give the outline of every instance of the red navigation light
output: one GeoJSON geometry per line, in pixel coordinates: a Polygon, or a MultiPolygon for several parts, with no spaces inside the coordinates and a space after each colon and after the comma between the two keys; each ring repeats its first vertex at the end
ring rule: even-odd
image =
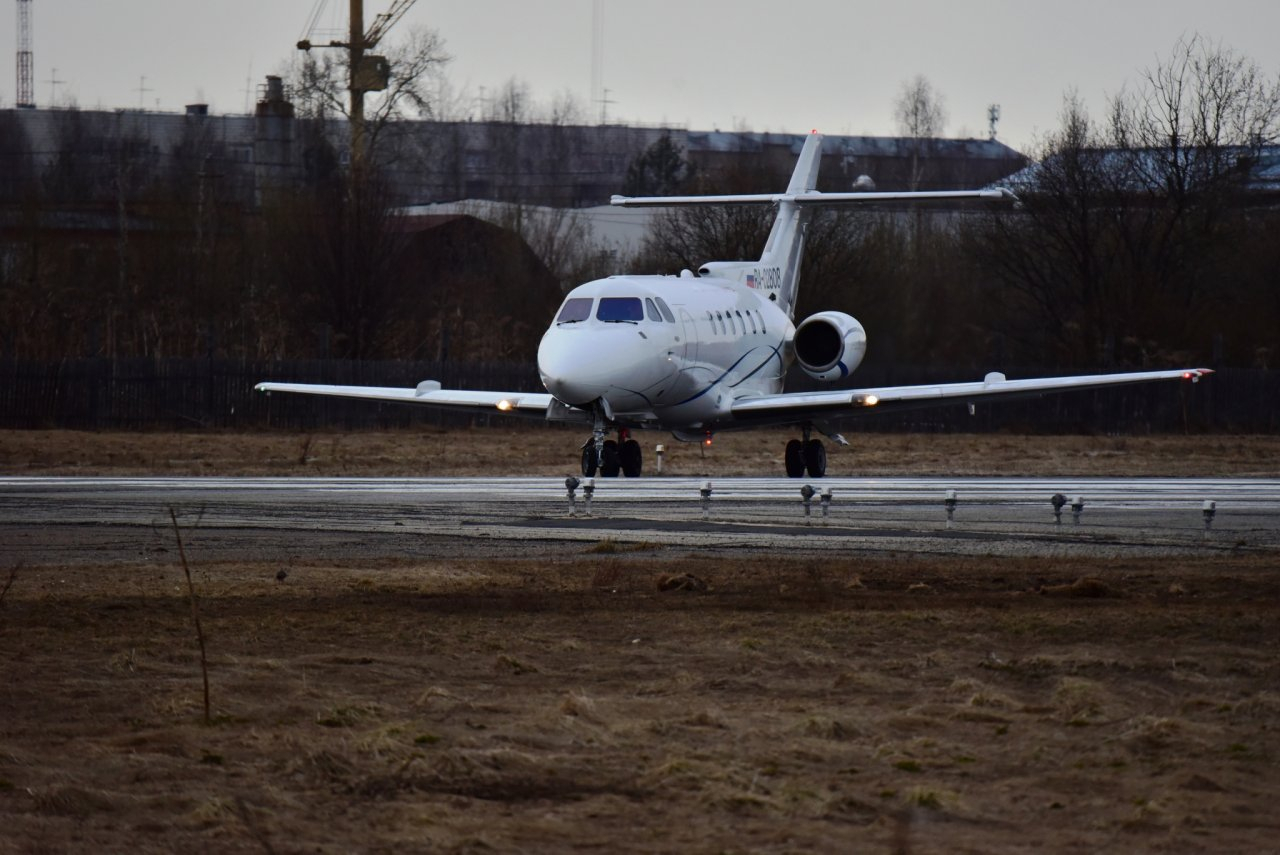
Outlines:
{"type": "Polygon", "coordinates": [[[703,445],[708,447],[712,445],[712,436],[709,432],[705,437],[703,441],[703,445]]]}

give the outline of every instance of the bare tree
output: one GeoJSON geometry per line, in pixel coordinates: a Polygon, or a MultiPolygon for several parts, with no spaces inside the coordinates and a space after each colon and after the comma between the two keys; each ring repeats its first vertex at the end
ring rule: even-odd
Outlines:
{"type": "Polygon", "coordinates": [[[999,290],[989,302],[1003,314],[996,323],[1039,360],[1062,364],[1095,362],[1101,355],[1104,341],[1121,329],[1127,329],[1132,316],[1120,294],[1109,293],[1108,285],[1123,289],[1128,281],[1119,267],[1115,226],[1126,197],[1116,191],[1116,157],[1102,146],[1102,136],[1078,97],[1072,92],[1064,98],[1059,128],[1040,143],[1033,155],[1037,163],[1030,178],[1015,188],[1023,203],[1017,211],[993,210],[966,231],[970,253],[986,268],[995,272],[999,290]]]}
{"type": "Polygon", "coordinates": [[[1169,56],[1144,73],[1138,85],[1113,100],[1109,144],[1123,156],[1125,195],[1143,202],[1133,206],[1122,234],[1135,286],[1150,294],[1149,307],[1158,326],[1165,329],[1189,331],[1204,321],[1203,312],[1231,284],[1218,274],[1237,251],[1233,235],[1243,227],[1243,196],[1248,190],[1246,179],[1264,147],[1280,138],[1280,77],[1268,77],[1253,60],[1196,35],[1176,41],[1169,56]]]}
{"type": "Polygon", "coordinates": [[[922,74],[917,76],[903,83],[895,103],[895,119],[900,134],[911,140],[911,170],[909,184],[911,190],[918,190],[924,176],[920,162],[921,156],[931,152],[931,141],[942,134],[948,119],[943,97],[922,74]]]}
{"type": "Polygon", "coordinates": [[[1181,201],[1189,193],[1210,192],[1225,181],[1233,183],[1241,157],[1257,157],[1262,146],[1275,142],[1280,133],[1280,78],[1268,78],[1256,62],[1195,34],[1177,41],[1169,57],[1145,73],[1136,89],[1121,93],[1112,104],[1111,144],[1117,148],[1151,154],[1134,160],[1137,177],[1150,189],[1181,201]]]}
{"type": "MultiPolygon", "coordinates": [[[[421,27],[409,28],[407,38],[386,48],[390,72],[387,89],[368,95],[365,108],[365,132],[368,151],[375,154],[378,141],[385,131],[396,126],[396,119],[435,119],[438,101],[446,91],[442,81],[443,68],[452,58],[444,51],[444,41],[435,30],[421,27]]],[[[301,118],[324,119],[338,116],[349,119],[348,85],[350,65],[345,51],[306,51],[294,64],[287,76],[301,118]]]]}
{"type": "Polygon", "coordinates": [[[1016,189],[1023,202],[1022,211],[993,215],[969,234],[973,250],[1000,290],[990,302],[1013,312],[1007,320],[1033,354],[1062,364],[1117,361],[1137,365],[1168,361],[1193,344],[1207,350],[1206,339],[1245,316],[1235,306],[1266,306],[1265,291],[1256,294],[1266,268],[1248,260],[1265,256],[1263,213],[1248,205],[1249,178],[1264,145],[1276,139],[1280,122],[1280,85],[1240,55],[1195,37],[1178,41],[1170,56],[1145,73],[1138,84],[1111,101],[1105,123],[1094,125],[1074,96],[1067,100],[1060,129],[1042,144],[1031,179],[1016,189]]]}

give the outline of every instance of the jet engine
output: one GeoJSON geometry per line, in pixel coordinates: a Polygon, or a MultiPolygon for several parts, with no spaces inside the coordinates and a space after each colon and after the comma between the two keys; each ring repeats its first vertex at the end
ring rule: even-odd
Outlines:
{"type": "Polygon", "coordinates": [[[835,311],[826,311],[811,316],[803,321],[796,329],[793,340],[794,353],[797,361],[806,374],[815,379],[828,382],[838,380],[848,375],[860,364],[866,352],[866,334],[861,324],[850,315],[835,311]]]}

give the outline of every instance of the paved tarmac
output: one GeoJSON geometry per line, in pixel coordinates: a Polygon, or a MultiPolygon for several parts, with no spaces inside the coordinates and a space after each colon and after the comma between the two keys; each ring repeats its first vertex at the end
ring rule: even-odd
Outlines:
{"type": "Polygon", "coordinates": [[[1042,478],[831,478],[827,479],[727,478],[712,482],[709,502],[701,500],[702,480],[685,478],[597,479],[589,512],[579,485],[572,514],[563,478],[120,478],[0,477],[0,561],[7,565],[173,559],[164,555],[173,542],[169,509],[174,509],[189,541],[207,556],[232,560],[287,558],[351,558],[385,556],[532,555],[576,551],[604,539],[665,545],[695,552],[765,551],[792,554],[859,551],[881,554],[1099,556],[1242,552],[1280,553],[1280,479],[1042,478]],[[800,492],[805,483],[833,493],[825,518],[817,495],[806,518],[800,492]],[[1069,500],[1055,523],[1050,497],[1059,492],[1069,500]],[[957,502],[950,525],[943,502],[948,490],[955,490],[957,502]],[[1216,503],[1210,530],[1205,529],[1203,502],[1216,503]],[[1078,496],[1085,503],[1077,523],[1069,505],[1078,496]]]}

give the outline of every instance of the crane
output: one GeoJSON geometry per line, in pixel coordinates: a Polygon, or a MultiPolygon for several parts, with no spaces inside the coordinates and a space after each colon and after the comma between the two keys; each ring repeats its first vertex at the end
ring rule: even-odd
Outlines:
{"type": "Polygon", "coordinates": [[[33,72],[33,59],[31,29],[31,0],[17,0],[17,36],[18,40],[16,65],[17,73],[17,89],[16,106],[19,108],[34,109],[33,72]]]}
{"type": "MultiPolygon", "coordinates": [[[[371,26],[365,32],[363,22],[363,0],[350,0],[348,40],[331,40],[324,46],[347,49],[349,56],[349,74],[351,145],[351,159],[353,171],[361,169],[364,159],[364,119],[363,98],[365,93],[385,90],[389,82],[390,65],[384,56],[370,54],[383,37],[417,0],[394,0],[387,12],[376,15],[371,26]]],[[[314,46],[309,39],[326,1],[318,0],[310,20],[305,37],[296,44],[298,49],[308,51],[314,46]]]]}

